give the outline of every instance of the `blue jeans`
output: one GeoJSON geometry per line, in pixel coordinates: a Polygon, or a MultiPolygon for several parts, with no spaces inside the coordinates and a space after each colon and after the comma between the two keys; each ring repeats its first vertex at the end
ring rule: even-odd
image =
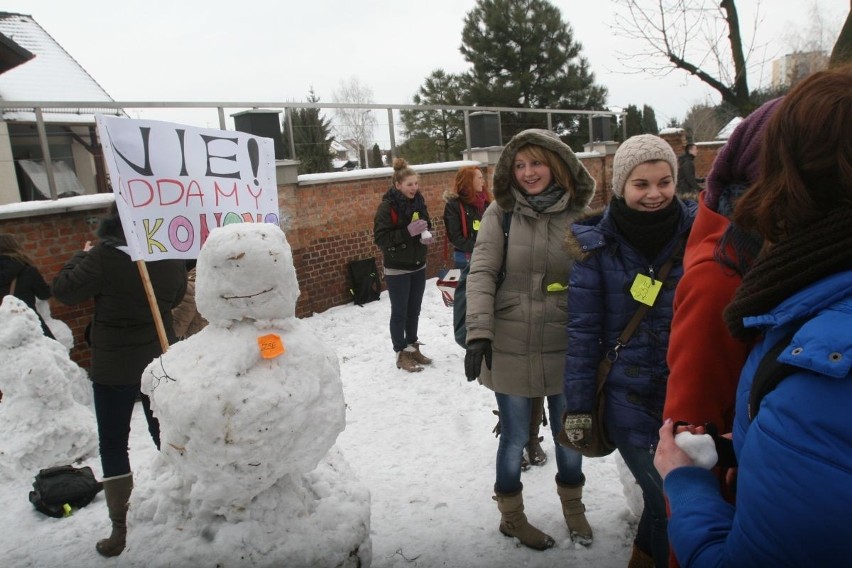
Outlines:
{"type": "MultiPolygon", "coordinates": [[[[499,411],[501,430],[496,461],[496,476],[495,491],[499,493],[511,493],[521,489],[521,468],[522,452],[529,439],[529,431],[532,403],[533,398],[495,393],[499,411]]],[[[547,396],[549,423],[554,442],[559,482],[570,485],[577,485],[584,481],[582,470],[582,455],[575,451],[562,447],[556,441],[565,407],[564,395],[560,394],[547,396]]]]}
{"type": "Polygon", "coordinates": [[[664,496],[662,479],[653,464],[654,455],[648,447],[636,447],[630,444],[628,430],[612,427],[607,431],[612,441],[617,447],[625,462],[642,490],[644,507],[638,526],[635,541],[636,546],[653,557],[656,568],[666,568],[669,564],[669,544],[667,530],[666,502],[664,496]]]}
{"type": "Polygon", "coordinates": [[[131,472],[128,450],[131,420],[133,410],[137,397],[140,397],[147,422],[149,432],[157,448],[160,448],[159,425],[151,410],[149,397],[140,393],[140,384],[124,385],[105,385],[93,382],[94,405],[98,429],[101,462],[104,478],[123,475],[131,472]]]}
{"type": "Polygon", "coordinates": [[[385,280],[391,304],[390,331],[394,351],[398,352],[418,341],[418,331],[420,310],[425,289],[426,276],[425,269],[399,275],[386,275],[385,280]]]}
{"type": "Polygon", "coordinates": [[[466,253],[461,251],[455,250],[453,254],[454,268],[461,269],[468,265],[470,261],[470,256],[466,253]]]}

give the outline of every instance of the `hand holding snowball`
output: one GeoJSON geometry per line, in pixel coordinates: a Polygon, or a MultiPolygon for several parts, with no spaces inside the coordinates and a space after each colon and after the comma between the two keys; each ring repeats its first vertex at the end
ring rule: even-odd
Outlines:
{"type": "Polygon", "coordinates": [[[665,479],[669,472],[680,467],[695,466],[710,469],[715,466],[717,459],[715,444],[711,436],[704,433],[703,427],[692,427],[674,434],[671,419],[666,419],[659,431],[660,439],[655,453],[654,464],[661,477],[665,479]]]}

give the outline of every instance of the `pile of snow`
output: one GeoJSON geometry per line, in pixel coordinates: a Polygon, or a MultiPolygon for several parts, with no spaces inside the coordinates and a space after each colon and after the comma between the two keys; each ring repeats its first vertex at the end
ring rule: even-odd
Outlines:
{"type": "Polygon", "coordinates": [[[61,344],[44,336],[38,316],[24,302],[13,296],[6,295],[0,306],[0,390],[4,394],[0,406],[0,479],[13,479],[23,474],[32,475],[40,469],[77,462],[97,454],[96,420],[90,405],[91,389],[86,372],[70,360],[67,349],[61,344]]]}

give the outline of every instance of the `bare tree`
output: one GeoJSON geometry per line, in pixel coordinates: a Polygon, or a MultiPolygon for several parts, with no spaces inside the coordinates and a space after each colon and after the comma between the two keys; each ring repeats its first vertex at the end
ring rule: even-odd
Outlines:
{"type": "MultiPolygon", "coordinates": [[[[368,168],[366,157],[367,149],[371,142],[378,123],[372,111],[368,109],[351,107],[335,109],[335,128],[338,133],[337,138],[354,140],[359,145],[359,160],[362,168],[368,168]]],[[[362,84],[358,78],[354,76],[347,81],[342,80],[332,94],[334,102],[352,104],[373,104],[373,93],[370,88],[362,84]]]]}
{"type": "MultiPolygon", "coordinates": [[[[693,75],[719,93],[724,101],[732,105],[744,116],[756,108],[751,99],[748,80],[749,68],[765,62],[750,63],[749,59],[756,50],[755,44],[744,45],[735,0],[612,0],[625,10],[617,13],[613,27],[616,33],[644,44],[646,49],[633,53],[621,55],[626,67],[636,72],[664,75],[676,69],[681,69],[693,75]]],[[[753,31],[756,31],[760,19],[756,17],[753,31]]]]}

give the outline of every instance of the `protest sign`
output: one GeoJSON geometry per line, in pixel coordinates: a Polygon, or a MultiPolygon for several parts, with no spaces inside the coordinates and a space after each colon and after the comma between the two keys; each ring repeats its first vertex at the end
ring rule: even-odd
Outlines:
{"type": "Polygon", "coordinates": [[[151,261],[167,259],[196,258],[211,229],[233,223],[260,222],[279,224],[279,217],[273,140],[241,132],[207,129],[165,122],[96,115],[96,122],[111,183],[132,259],[151,261]]]}

